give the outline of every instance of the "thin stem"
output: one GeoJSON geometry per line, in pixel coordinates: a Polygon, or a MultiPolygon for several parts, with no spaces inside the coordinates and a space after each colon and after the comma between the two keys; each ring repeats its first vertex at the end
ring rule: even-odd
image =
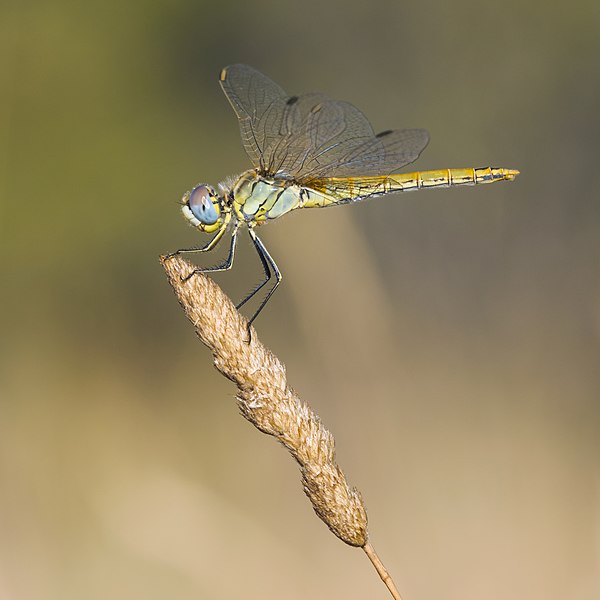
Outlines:
{"type": "Polygon", "coordinates": [[[369,542],[367,542],[362,548],[370,559],[376,570],[395,600],[402,600],[400,595],[392,579],[384,565],[369,542]]]}

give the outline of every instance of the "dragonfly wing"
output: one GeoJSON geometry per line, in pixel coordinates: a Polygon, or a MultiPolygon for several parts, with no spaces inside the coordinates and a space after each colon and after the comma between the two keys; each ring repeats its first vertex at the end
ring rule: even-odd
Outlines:
{"type": "Polygon", "coordinates": [[[283,89],[261,73],[246,65],[232,65],[221,72],[221,86],[238,116],[244,147],[254,165],[260,172],[297,180],[307,180],[329,176],[382,175],[391,173],[415,160],[428,143],[428,132],[418,129],[388,131],[375,135],[370,123],[361,111],[348,102],[336,101],[323,94],[307,94],[300,96],[287,96],[283,89]]]}
{"type": "Polygon", "coordinates": [[[280,86],[258,71],[246,65],[238,64],[224,68],[221,73],[220,83],[238,118],[244,147],[254,166],[262,173],[291,177],[310,171],[314,165],[321,166],[315,159],[326,149],[335,145],[333,140],[343,135],[365,140],[373,135],[372,129],[364,116],[358,110],[356,115],[346,115],[354,109],[349,104],[346,110],[345,103],[337,102],[322,94],[306,94],[302,96],[288,96],[280,86]],[[349,123],[352,129],[347,131],[349,123]]]}
{"type": "Polygon", "coordinates": [[[366,118],[350,104],[333,100],[324,94],[306,94],[301,96],[289,98],[286,103],[277,141],[267,149],[265,156],[266,164],[272,174],[280,173],[297,179],[321,169],[336,156],[347,153],[350,149],[363,143],[373,136],[372,128],[366,118]]]}
{"type": "Polygon", "coordinates": [[[238,117],[243,145],[245,150],[254,166],[261,171],[266,171],[264,160],[267,149],[274,145],[280,137],[278,133],[283,116],[283,111],[288,97],[281,87],[255,69],[245,65],[237,64],[225,68],[221,71],[220,80],[220,85],[238,117]]]}
{"type": "Polygon", "coordinates": [[[320,178],[329,176],[342,177],[375,176],[383,176],[395,173],[401,168],[415,161],[428,144],[429,140],[429,133],[423,129],[402,129],[385,131],[358,142],[347,142],[341,147],[325,153],[320,158],[321,164],[305,175],[302,179],[320,178]]]}

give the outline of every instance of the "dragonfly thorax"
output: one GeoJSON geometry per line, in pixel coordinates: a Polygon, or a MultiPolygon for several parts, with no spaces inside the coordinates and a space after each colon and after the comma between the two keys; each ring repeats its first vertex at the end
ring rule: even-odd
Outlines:
{"type": "Polygon", "coordinates": [[[274,219],[303,205],[303,192],[301,187],[292,183],[289,179],[264,176],[259,174],[256,170],[250,170],[243,173],[234,184],[231,191],[231,196],[233,200],[233,209],[238,219],[247,223],[260,224],[268,220],[274,219]]]}

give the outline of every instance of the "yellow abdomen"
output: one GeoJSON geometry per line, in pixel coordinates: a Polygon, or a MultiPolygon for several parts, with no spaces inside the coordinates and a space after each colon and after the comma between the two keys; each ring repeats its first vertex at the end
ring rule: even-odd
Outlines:
{"type": "Polygon", "coordinates": [[[518,170],[499,168],[485,167],[483,168],[455,168],[425,171],[401,174],[393,174],[388,176],[336,177],[316,179],[305,184],[309,191],[308,201],[302,204],[307,207],[321,207],[339,203],[345,203],[385,194],[428,188],[447,187],[461,185],[471,185],[491,183],[502,181],[511,181],[519,174],[518,170]]]}

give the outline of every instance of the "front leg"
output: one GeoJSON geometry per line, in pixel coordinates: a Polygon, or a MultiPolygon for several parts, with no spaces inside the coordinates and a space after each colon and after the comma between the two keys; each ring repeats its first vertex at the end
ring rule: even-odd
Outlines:
{"type": "MultiPolygon", "coordinates": [[[[191,273],[182,279],[183,283],[187,281],[195,274],[202,273],[224,271],[228,270],[232,267],[234,259],[237,240],[239,225],[237,222],[232,234],[231,242],[228,257],[223,263],[211,267],[194,269],[191,273]]],[[[204,249],[200,249],[197,251],[205,251],[204,249]]],[[[211,248],[215,246],[212,244],[211,248]]]]}
{"type": "MultiPolygon", "coordinates": [[[[200,247],[195,247],[183,249],[180,249],[165,256],[165,259],[168,259],[174,256],[186,253],[203,252],[207,252],[211,250],[216,246],[223,236],[227,227],[227,223],[224,223],[222,227],[218,230],[214,237],[204,246],[200,247]]],[[[237,231],[237,224],[236,229],[237,231]]]]}

